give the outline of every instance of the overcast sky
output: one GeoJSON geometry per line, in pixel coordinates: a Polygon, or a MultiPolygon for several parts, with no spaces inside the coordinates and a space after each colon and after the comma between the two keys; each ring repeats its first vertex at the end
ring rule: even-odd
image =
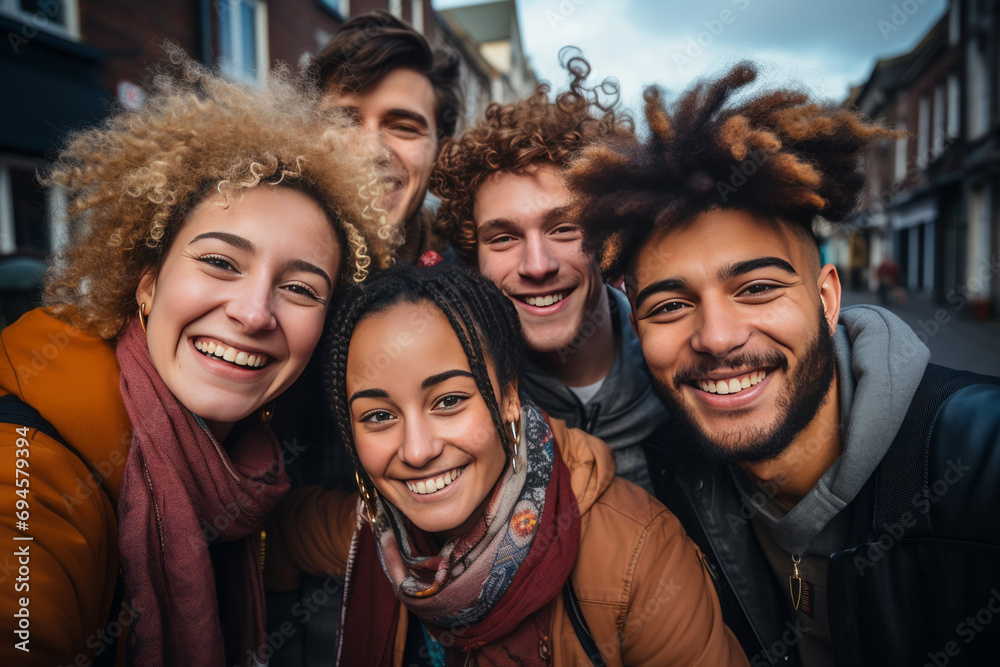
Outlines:
{"type": "MultiPolygon", "coordinates": [[[[614,76],[621,82],[623,100],[635,109],[641,108],[641,90],[645,84],[656,83],[676,93],[686,87],[693,78],[720,72],[742,58],[751,58],[765,65],[764,77],[775,86],[792,80],[825,97],[842,100],[852,86],[866,81],[877,59],[900,54],[912,49],[945,12],[948,0],[701,0],[695,3],[672,0],[516,0],[524,46],[538,76],[562,89],[567,82],[559,67],[557,54],[561,46],[571,44],[581,48],[599,78],[614,76]]],[[[433,0],[438,9],[480,3],[476,0],[433,0]]]]}

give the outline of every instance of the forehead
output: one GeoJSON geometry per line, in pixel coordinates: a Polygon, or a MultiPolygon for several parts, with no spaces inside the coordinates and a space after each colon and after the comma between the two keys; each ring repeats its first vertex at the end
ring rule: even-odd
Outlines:
{"type": "Polygon", "coordinates": [[[402,302],[363,317],[356,326],[351,338],[348,355],[348,382],[370,379],[374,368],[384,384],[387,379],[411,375],[423,378],[447,368],[469,369],[468,360],[458,338],[446,316],[437,306],[428,302],[413,303],[402,302]]]}
{"type": "Polygon", "coordinates": [[[345,92],[329,91],[324,97],[324,101],[327,105],[341,107],[346,106],[357,107],[368,113],[383,113],[396,107],[421,112],[428,116],[428,120],[432,122],[436,107],[436,100],[433,87],[429,79],[415,70],[407,68],[398,68],[392,70],[372,85],[359,92],[345,92]]]}
{"type": "Polygon", "coordinates": [[[775,257],[785,260],[802,275],[808,265],[809,253],[803,238],[783,224],[746,211],[736,210],[710,210],[700,214],[687,223],[653,233],[643,245],[633,261],[630,274],[635,285],[640,289],[644,284],[669,277],[682,278],[689,282],[699,276],[706,278],[718,275],[719,269],[750,259],[762,257],[775,257]]]}
{"type": "Polygon", "coordinates": [[[567,207],[571,200],[571,194],[561,173],[553,164],[534,165],[523,172],[502,172],[494,174],[482,184],[476,193],[473,214],[474,219],[477,225],[501,218],[515,224],[528,226],[540,223],[553,213],[567,207]]]}

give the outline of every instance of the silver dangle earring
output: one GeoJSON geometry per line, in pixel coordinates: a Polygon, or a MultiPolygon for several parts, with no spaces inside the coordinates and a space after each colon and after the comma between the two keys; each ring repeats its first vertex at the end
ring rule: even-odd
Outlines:
{"type": "Polygon", "coordinates": [[[509,424],[512,436],[511,440],[513,447],[513,452],[511,460],[512,462],[512,469],[515,474],[517,473],[518,448],[520,435],[519,430],[519,425],[512,420],[509,424]]]}

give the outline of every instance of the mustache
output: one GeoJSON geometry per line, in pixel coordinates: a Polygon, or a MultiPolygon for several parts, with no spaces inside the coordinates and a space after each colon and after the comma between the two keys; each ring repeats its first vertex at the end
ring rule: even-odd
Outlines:
{"type": "Polygon", "coordinates": [[[784,371],[788,371],[788,360],[785,354],[777,350],[773,350],[763,353],[755,353],[737,354],[721,359],[707,359],[701,362],[679,369],[673,376],[673,382],[675,387],[690,383],[695,380],[715,371],[724,370],[735,370],[743,368],[778,368],[784,371]]]}

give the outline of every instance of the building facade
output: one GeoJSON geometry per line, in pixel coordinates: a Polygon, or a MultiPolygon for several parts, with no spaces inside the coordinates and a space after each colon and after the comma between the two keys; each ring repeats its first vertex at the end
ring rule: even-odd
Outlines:
{"type": "Polygon", "coordinates": [[[911,52],[878,62],[867,82],[855,90],[848,102],[870,117],[887,121],[889,125],[910,135],[895,142],[884,142],[874,150],[862,210],[849,224],[833,232],[829,243],[831,258],[845,271],[847,284],[853,288],[874,287],[874,270],[887,256],[900,266],[905,289],[930,294],[935,300],[984,318],[1000,311],[1000,197],[1000,50],[997,38],[1000,6],[984,0],[952,0],[946,12],[911,52]]]}
{"type": "Polygon", "coordinates": [[[94,125],[116,106],[137,107],[144,103],[142,85],[163,57],[163,42],[170,40],[199,61],[220,69],[230,79],[251,82],[261,79],[276,60],[296,66],[320,50],[348,18],[376,9],[384,9],[414,26],[433,44],[449,47],[461,54],[466,110],[460,130],[475,118],[499,92],[504,101],[533,90],[534,79],[520,45],[514,0],[491,3],[493,14],[479,17],[473,30],[454,17],[447,21],[434,11],[431,0],[165,0],[154,4],[119,0],[0,0],[0,72],[8,102],[0,107],[0,307],[13,298],[1,264],[14,257],[32,260],[43,269],[45,258],[67,241],[70,232],[60,218],[60,192],[39,187],[36,174],[59,148],[68,132],[94,125]],[[502,21],[492,33],[494,50],[506,46],[510,65],[505,69],[492,65],[473,36],[493,19],[502,21]]]}

